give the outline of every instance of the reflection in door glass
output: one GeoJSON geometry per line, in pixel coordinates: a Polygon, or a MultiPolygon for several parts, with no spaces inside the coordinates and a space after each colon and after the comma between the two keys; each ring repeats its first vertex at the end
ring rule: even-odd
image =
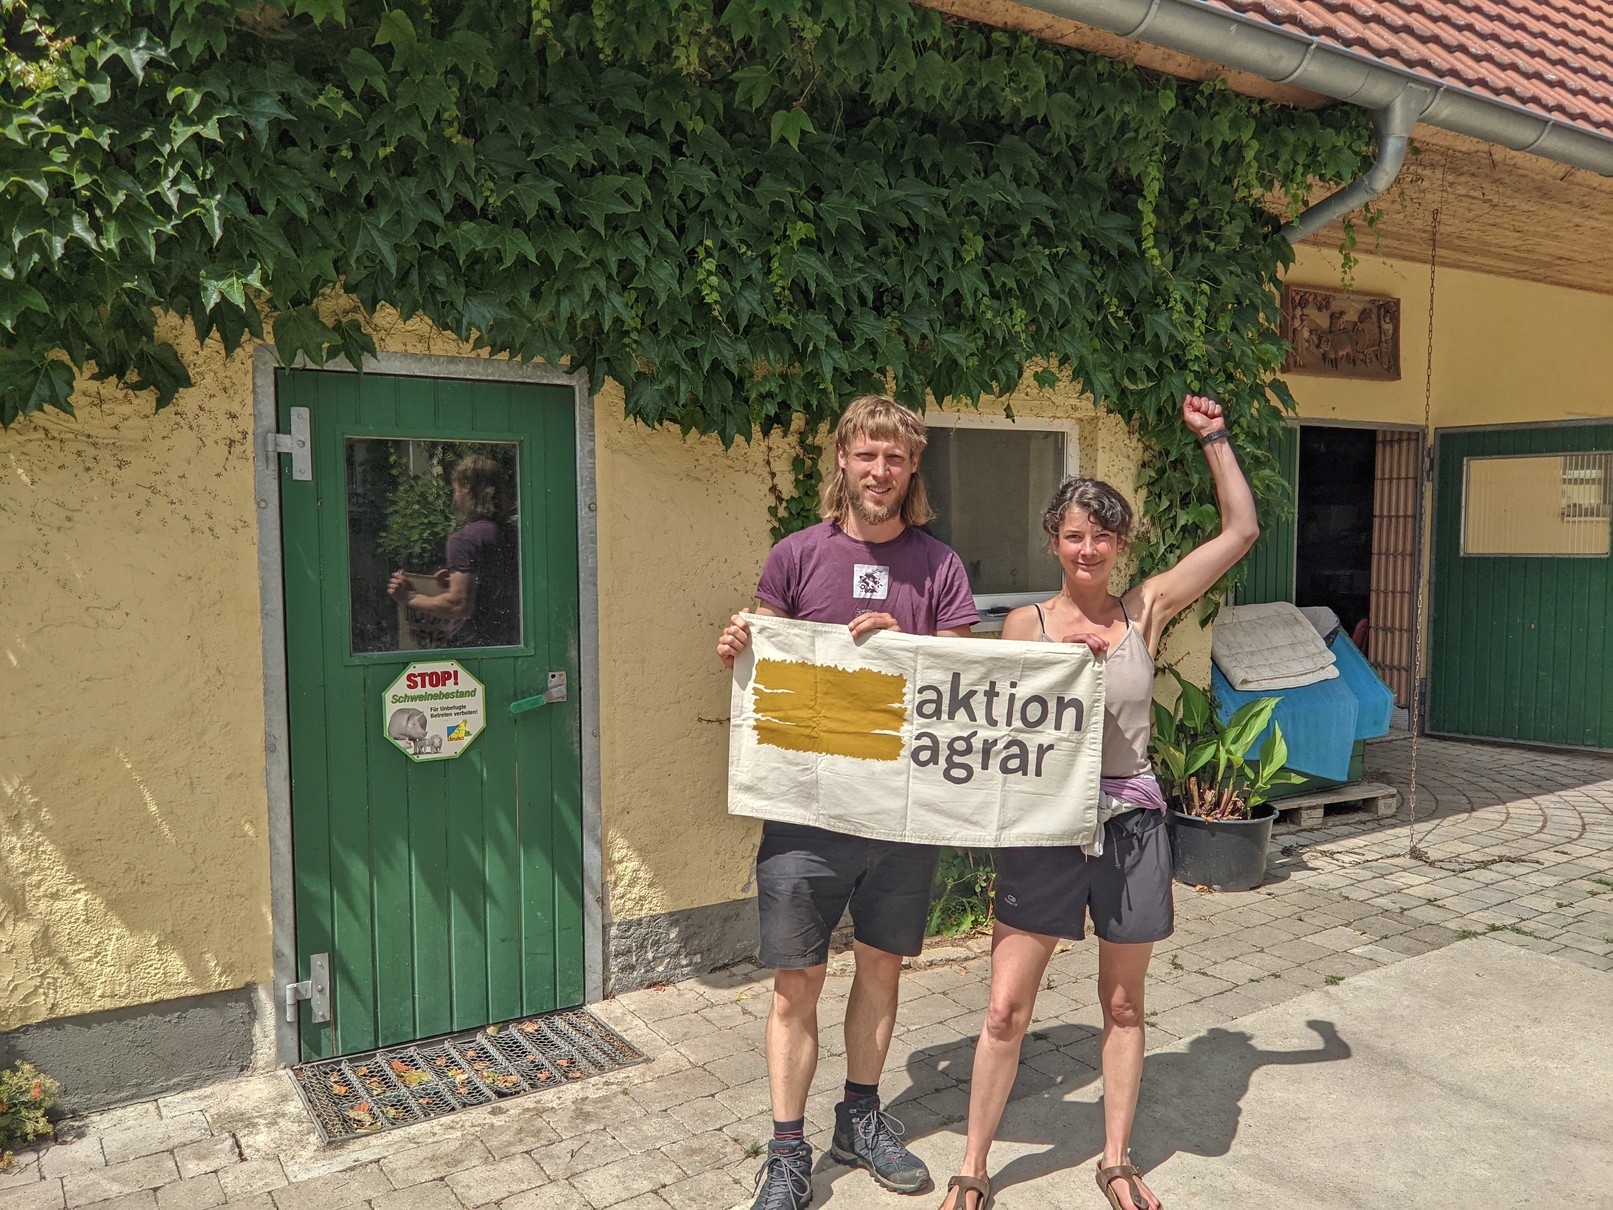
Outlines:
{"type": "Polygon", "coordinates": [[[352,653],[515,645],[521,642],[517,444],[510,442],[349,439],[346,444],[346,470],[352,653]]]}

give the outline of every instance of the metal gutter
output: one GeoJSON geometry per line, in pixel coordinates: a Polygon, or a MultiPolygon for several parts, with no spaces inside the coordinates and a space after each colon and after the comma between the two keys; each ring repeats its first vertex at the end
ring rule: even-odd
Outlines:
{"type": "Polygon", "coordinates": [[[1018,4],[1086,25],[1374,110],[1380,133],[1380,159],[1365,176],[1302,215],[1284,231],[1297,241],[1387,188],[1398,169],[1412,125],[1419,122],[1613,177],[1613,139],[1465,88],[1452,86],[1283,28],[1195,0],[1016,0],[1018,4]],[[1385,149],[1384,141],[1397,141],[1402,145],[1385,149]],[[1326,216],[1311,213],[1327,206],[1326,216]]]}

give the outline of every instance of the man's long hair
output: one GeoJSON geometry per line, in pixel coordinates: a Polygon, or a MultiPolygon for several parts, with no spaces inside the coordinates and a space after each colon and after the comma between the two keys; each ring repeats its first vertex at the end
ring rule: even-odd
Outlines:
{"type": "MultiPolygon", "coordinates": [[[[917,463],[927,444],[927,426],[917,413],[888,396],[868,395],[857,398],[849,404],[838,423],[835,436],[837,454],[848,452],[851,442],[860,437],[883,441],[895,441],[905,445],[912,460],[917,463]]],[[[820,516],[843,527],[853,511],[852,489],[848,476],[840,469],[838,456],[822,495],[820,516]]],[[[900,508],[900,518],[906,526],[921,526],[935,517],[922,476],[915,470],[900,508]]]]}
{"type": "Polygon", "coordinates": [[[469,491],[463,521],[483,519],[499,522],[504,521],[504,506],[505,487],[503,470],[495,460],[484,455],[469,455],[459,461],[453,470],[451,478],[455,485],[464,485],[469,491]]]}

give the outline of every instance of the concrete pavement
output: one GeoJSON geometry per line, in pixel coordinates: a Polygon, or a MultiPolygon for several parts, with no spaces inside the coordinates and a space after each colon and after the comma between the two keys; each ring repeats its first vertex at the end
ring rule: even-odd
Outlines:
{"type": "Polygon", "coordinates": [[[1151,1056],[1150,1105],[1157,1107],[1145,1145],[1165,1149],[1158,1171],[1180,1206],[1287,1205],[1375,1208],[1403,1204],[1484,1207],[1613,1205],[1613,1084],[1613,1036],[1607,1031],[1613,976],[1483,937],[1375,970],[1241,1019],[1229,1033],[1215,1030],[1151,1056]],[[1238,1080],[1247,1074],[1248,1091],[1239,1096],[1238,1080]]]}
{"type": "MultiPolygon", "coordinates": [[[[1613,1056],[1606,1027],[1613,984],[1613,759],[1422,740],[1415,821],[1406,798],[1412,747],[1404,737],[1368,745],[1368,777],[1403,787],[1401,815],[1381,822],[1342,819],[1303,833],[1278,830],[1267,885],[1246,894],[1178,892],[1178,933],[1157,949],[1149,986],[1150,1053],[1134,1150],[1167,1205],[1451,1206],[1613,1206],[1613,1056]]],[[[768,974],[747,964],[685,983],[630,993],[594,1010],[653,1057],[650,1064],[341,1146],[321,1147],[284,1071],[237,1080],[64,1123],[61,1143],[24,1153],[0,1182],[4,1210],[182,1210],[187,1207],[455,1210],[494,1205],[511,1210],[637,1210],[744,1205],[769,1122],[760,1046],[768,999],[768,974]]],[[[1095,947],[1078,943],[1054,956],[993,1162],[1000,1208],[1105,1205],[1091,1175],[1100,1142],[1095,947]]],[[[961,1156],[969,1061],[989,978],[983,939],[933,943],[909,975],[882,1092],[920,1153],[943,1182],[961,1156]]],[[[845,1066],[838,1028],[850,972],[833,969],[823,1003],[824,1052],[807,1119],[821,1153],[845,1066]]],[[[866,1175],[819,1160],[815,1204],[861,1208],[933,1206],[940,1196],[900,1197],[875,1188],[866,1175]]]]}
{"type": "MultiPolygon", "coordinates": [[[[1172,1207],[1480,1207],[1613,1205],[1608,1131],[1613,1124],[1613,1042],[1606,1030],[1613,976],[1481,937],[1356,975],[1150,1052],[1134,1152],[1155,1190],[1172,1207]]],[[[992,1156],[998,1210],[1105,1204],[1092,1179],[1103,1136],[1098,1087],[1085,1071],[1071,1064],[1058,1084],[1011,1103],[992,1156]]],[[[835,1182],[837,1206],[898,1206],[892,1195],[869,1196],[866,1182],[842,1174],[835,1182]]],[[[935,1172],[950,1171],[962,1150],[953,1128],[919,1146],[935,1172]]]]}

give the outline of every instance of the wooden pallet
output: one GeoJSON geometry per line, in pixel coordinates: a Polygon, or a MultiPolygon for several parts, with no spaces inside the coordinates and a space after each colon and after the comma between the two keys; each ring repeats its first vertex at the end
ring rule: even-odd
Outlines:
{"type": "Polygon", "coordinates": [[[1399,807],[1399,793],[1394,787],[1379,783],[1362,782],[1311,793],[1291,796],[1273,801],[1271,805],[1278,810],[1278,822],[1303,828],[1321,825],[1328,816],[1360,812],[1371,818],[1381,819],[1393,816],[1399,807]]]}

